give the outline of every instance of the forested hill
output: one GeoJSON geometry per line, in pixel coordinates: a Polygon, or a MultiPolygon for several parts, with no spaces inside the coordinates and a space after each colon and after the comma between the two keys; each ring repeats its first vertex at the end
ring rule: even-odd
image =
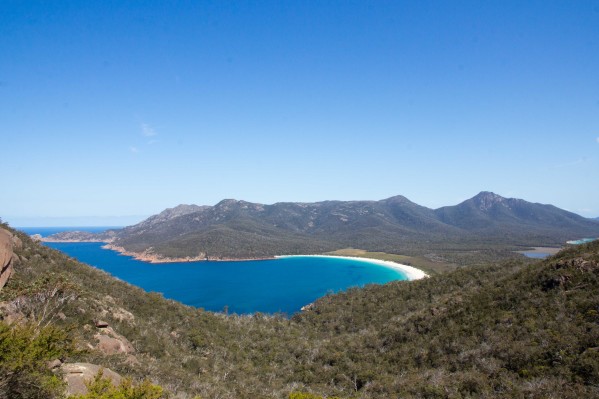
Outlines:
{"type": "MultiPolygon", "coordinates": [[[[101,238],[130,251],[140,253],[148,250],[168,257],[205,256],[212,258],[251,258],[287,254],[319,253],[349,247],[393,253],[418,254],[428,251],[466,248],[471,249],[487,249],[492,246],[523,246],[562,245],[566,240],[584,237],[599,237],[599,223],[550,205],[532,203],[519,199],[505,198],[490,192],[482,192],[476,196],[457,205],[444,207],[435,210],[415,204],[401,195],[378,201],[328,201],[312,203],[279,203],[267,205],[229,199],[212,206],[181,205],[167,210],[136,225],[104,234],[101,238]]],[[[58,235],[56,239],[69,238],[58,235]]]]}
{"type": "Polygon", "coordinates": [[[173,397],[189,399],[199,395],[203,398],[316,398],[335,395],[341,398],[573,398],[599,398],[599,242],[573,247],[543,261],[519,260],[477,267],[467,267],[423,280],[375,285],[323,297],[309,310],[290,318],[264,315],[242,316],[210,313],[164,299],[158,294],[145,292],[18,234],[22,244],[15,248],[14,274],[0,293],[0,398],[61,398],[60,370],[66,373],[74,362],[93,363],[134,379],[134,385],[145,377],[164,388],[163,396],[129,392],[128,396],[92,396],[96,398],[118,397],[144,399],[173,397]],[[52,371],[47,364],[60,364],[59,358],[65,363],[52,371]]]}

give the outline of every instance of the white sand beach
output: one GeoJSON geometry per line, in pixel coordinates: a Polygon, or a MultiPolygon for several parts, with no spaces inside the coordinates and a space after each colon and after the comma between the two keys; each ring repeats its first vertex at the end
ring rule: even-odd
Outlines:
{"type": "Polygon", "coordinates": [[[276,256],[276,258],[295,257],[322,257],[344,259],[348,259],[374,264],[381,266],[390,268],[399,271],[407,276],[408,280],[415,280],[424,278],[430,276],[421,270],[411,266],[401,264],[394,262],[368,258],[346,256],[324,255],[283,255],[281,256],[276,256]]]}

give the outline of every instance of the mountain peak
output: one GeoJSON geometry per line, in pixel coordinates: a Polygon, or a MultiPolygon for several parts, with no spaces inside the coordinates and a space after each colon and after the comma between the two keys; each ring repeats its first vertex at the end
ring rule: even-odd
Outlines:
{"type": "Polygon", "coordinates": [[[166,210],[170,210],[172,212],[183,212],[194,211],[201,207],[197,205],[193,204],[180,204],[176,206],[166,210]]]}
{"type": "Polygon", "coordinates": [[[489,209],[498,204],[504,204],[507,199],[492,192],[482,191],[470,200],[481,210],[485,211],[489,209]]]}
{"type": "Polygon", "coordinates": [[[414,203],[404,196],[400,195],[397,195],[392,197],[382,200],[389,203],[405,203],[412,204],[414,203]]]}
{"type": "Polygon", "coordinates": [[[229,211],[235,209],[248,209],[261,210],[264,206],[261,204],[257,204],[249,202],[243,200],[229,199],[224,199],[215,205],[214,208],[220,211],[229,211]]]}
{"type": "Polygon", "coordinates": [[[224,206],[233,205],[238,203],[241,202],[235,199],[223,199],[214,206],[224,206]]]}
{"type": "Polygon", "coordinates": [[[172,208],[168,208],[161,212],[158,216],[169,219],[198,211],[204,208],[194,204],[181,204],[172,208]]]}
{"type": "Polygon", "coordinates": [[[474,197],[472,198],[489,198],[505,200],[506,198],[503,197],[493,192],[487,191],[482,191],[479,193],[474,197]]]}

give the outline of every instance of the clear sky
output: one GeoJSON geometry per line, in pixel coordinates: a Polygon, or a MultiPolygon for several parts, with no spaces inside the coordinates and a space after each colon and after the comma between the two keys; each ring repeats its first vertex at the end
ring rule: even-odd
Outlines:
{"type": "Polygon", "coordinates": [[[586,216],[599,217],[599,1],[265,1],[53,1],[0,1],[0,166],[1,174],[0,217],[15,226],[58,223],[84,224],[129,222],[184,202],[211,206],[225,197],[257,202],[381,199],[400,194],[431,208],[455,204],[484,190],[533,202],[550,203],[586,216]]]}

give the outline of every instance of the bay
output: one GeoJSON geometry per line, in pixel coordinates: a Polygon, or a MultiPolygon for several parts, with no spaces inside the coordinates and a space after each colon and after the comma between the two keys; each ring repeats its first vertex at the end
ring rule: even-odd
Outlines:
{"type": "Polygon", "coordinates": [[[105,271],[118,278],[150,292],[159,292],[167,298],[211,311],[241,314],[264,313],[280,313],[291,315],[299,311],[302,307],[329,293],[373,283],[382,284],[390,281],[408,279],[400,271],[360,260],[325,257],[291,257],[254,261],[209,261],[153,264],[136,260],[113,251],[102,248],[103,243],[46,243],[49,247],[59,250],[80,261],[105,271]]]}

